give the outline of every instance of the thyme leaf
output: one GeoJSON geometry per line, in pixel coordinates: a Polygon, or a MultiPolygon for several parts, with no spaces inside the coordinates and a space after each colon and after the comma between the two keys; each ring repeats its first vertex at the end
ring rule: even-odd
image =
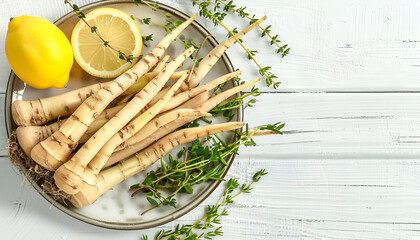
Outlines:
{"type": "MultiPolygon", "coordinates": [[[[163,240],[165,239],[170,240],[193,239],[212,239],[212,237],[223,235],[222,226],[216,226],[221,224],[221,216],[228,216],[228,210],[223,206],[234,203],[235,198],[244,193],[251,193],[253,184],[260,181],[261,177],[267,174],[267,173],[263,168],[254,174],[252,181],[248,184],[241,184],[235,179],[231,178],[226,183],[225,189],[219,198],[216,204],[207,206],[205,214],[198,220],[191,224],[177,225],[174,230],[162,230],[157,233],[154,238],[156,240],[163,240]]],[[[148,236],[143,234],[143,240],[147,240],[148,236]]]]}

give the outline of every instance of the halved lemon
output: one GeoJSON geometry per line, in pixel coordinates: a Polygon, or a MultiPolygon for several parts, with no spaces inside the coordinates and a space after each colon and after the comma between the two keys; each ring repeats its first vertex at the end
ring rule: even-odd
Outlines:
{"type": "Polygon", "coordinates": [[[132,18],[124,12],[117,9],[109,8],[100,8],[92,11],[87,14],[85,19],[87,24],[81,19],[76,25],[72,33],[71,42],[73,49],[75,59],[82,69],[94,76],[105,78],[112,78],[121,74],[134,65],[136,61],[129,62],[120,58],[120,51],[126,57],[130,56],[137,57],[140,55],[142,48],[142,39],[140,31],[132,18]],[[92,30],[92,27],[96,32],[95,34],[92,30]]]}

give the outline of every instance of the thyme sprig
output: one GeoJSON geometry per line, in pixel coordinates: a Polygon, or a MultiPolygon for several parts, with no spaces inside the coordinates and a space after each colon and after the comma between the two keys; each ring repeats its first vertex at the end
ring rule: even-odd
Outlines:
{"type": "MultiPolygon", "coordinates": [[[[147,25],[151,24],[160,27],[166,32],[170,32],[175,28],[182,24],[182,21],[177,21],[173,22],[167,19],[165,25],[154,22],[151,18],[139,18],[135,16],[132,15],[131,18],[137,20],[147,25]]],[[[193,47],[196,49],[198,49],[199,48],[193,40],[191,39],[189,42],[181,40],[178,36],[177,38],[175,39],[183,44],[185,49],[187,49],[191,47],[193,47]]],[[[191,58],[193,58],[192,55],[191,58]]]]}
{"type": "Polygon", "coordinates": [[[234,110],[237,109],[242,106],[245,108],[254,106],[254,105],[257,101],[257,99],[253,98],[247,101],[244,101],[245,98],[252,96],[252,97],[256,97],[260,95],[259,89],[254,86],[249,93],[244,94],[229,101],[224,102],[218,105],[209,112],[215,116],[221,114],[228,120],[226,121],[231,121],[235,115],[234,110]]]}
{"type": "Polygon", "coordinates": [[[72,8],[72,11],[76,13],[79,19],[81,19],[90,29],[92,33],[93,34],[94,34],[102,41],[104,46],[109,48],[114,51],[118,53],[119,58],[125,61],[132,63],[133,60],[141,58],[141,56],[133,56],[132,54],[128,55],[121,51],[111,46],[109,41],[104,39],[98,31],[97,27],[90,24],[86,21],[86,16],[80,9],[78,5],[74,4],[73,4],[71,0],[64,0],[64,3],[68,5],[72,8]]]}
{"type": "Polygon", "coordinates": [[[148,47],[147,42],[152,41],[153,41],[153,34],[149,34],[151,35],[143,36],[142,37],[143,41],[143,45],[146,47],[148,47]]]}
{"type": "MultiPolygon", "coordinates": [[[[177,225],[174,230],[162,230],[157,233],[154,238],[156,240],[162,240],[166,239],[170,240],[199,239],[210,239],[215,236],[223,236],[222,226],[216,226],[221,224],[221,216],[228,216],[228,210],[223,206],[234,203],[235,198],[244,193],[251,193],[253,184],[260,181],[261,177],[267,174],[266,170],[262,169],[254,174],[251,183],[247,184],[241,184],[235,179],[229,179],[226,183],[226,188],[216,203],[217,204],[207,206],[205,214],[198,220],[192,224],[182,225],[177,225]]],[[[144,235],[142,240],[148,240],[148,236],[144,235]]]]}
{"type": "Polygon", "coordinates": [[[150,8],[154,11],[158,12],[164,15],[168,18],[171,18],[172,16],[172,14],[170,13],[164,12],[159,9],[159,5],[155,2],[155,3],[152,4],[154,5],[149,4],[149,3],[142,0],[134,0],[134,2],[137,6],[138,5],[142,3],[149,7],[150,8]]]}
{"type": "Polygon", "coordinates": [[[226,169],[227,163],[225,159],[232,154],[238,154],[237,150],[241,145],[248,146],[256,146],[256,142],[251,138],[261,130],[276,130],[272,133],[281,134],[281,129],[284,125],[278,123],[261,126],[253,130],[249,130],[247,124],[245,132],[237,132],[239,138],[229,145],[217,135],[208,138],[204,141],[195,140],[190,147],[184,147],[177,155],[178,161],[171,154],[168,157],[169,162],[165,162],[162,158],[160,163],[161,165],[157,170],[148,172],[142,183],[133,185],[130,188],[133,196],[141,192],[146,193],[148,202],[153,206],[141,214],[144,214],[153,209],[163,206],[171,206],[176,208],[176,201],[175,197],[177,193],[185,193],[192,194],[194,185],[211,180],[223,180],[223,175],[226,169]]]}
{"type": "MultiPolygon", "coordinates": [[[[205,1],[199,2],[199,0],[191,0],[194,6],[199,6],[199,15],[203,17],[212,21],[215,26],[220,25],[228,32],[228,36],[231,36],[238,32],[236,28],[232,30],[226,26],[223,22],[224,18],[227,16],[227,12],[221,12],[209,10],[209,6],[213,3],[210,1],[205,1]]],[[[266,86],[272,86],[276,89],[282,83],[275,80],[278,78],[278,77],[270,71],[271,67],[266,65],[265,67],[261,66],[254,56],[256,55],[257,51],[248,49],[243,43],[241,39],[237,41],[245,51],[248,58],[252,59],[257,66],[259,70],[259,74],[265,78],[266,86]]],[[[283,57],[287,55],[291,51],[287,49],[287,46],[282,48],[284,55],[283,57]],[[283,49],[286,48],[286,50],[283,49]]],[[[271,38],[271,42],[278,43],[277,36],[271,38]]],[[[217,10],[221,7],[216,4],[213,10],[217,10]]],[[[254,22],[253,18],[251,22],[254,22]]],[[[268,27],[267,31],[270,29],[268,27]]]]}
{"type": "MultiPolygon", "coordinates": [[[[210,112],[213,116],[221,115],[225,117],[227,121],[231,121],[235,115],[234,110],[239,109],[242,105],[245,108],[249,107],[253,107],[256,102],[257,104],[257,98],[252,98],[247,101],[243,101],[248,97],[256,97],[261,94],[258,88],[254,86],[249,93],[240,92],[239,96],[233,99],[219,104],[213,108],[210,112]]],[[[217,86],[210,97],[213,97],[218,94],[220,90],[222,90],[226,83],[224,83],[217,86]]],[[[246,82],[241,80],[240,76],[235,76],[233,79],[238,86],[243,84],[246,82]]],[[[204,117],[200,119],[205,119],[204,117]]],[[[235,70],[236,71],[239,69],[235,70]]]]}
{"type": "MultiPolygon", "coordinates": [[[[214,0],[216,1],[211,3],[214,5],[214,10],[222,8],[221,7],[221,3],[223,6],[223,11],[227,12],[231,11],[235,13],[240,17],[249,19],[249,25],[250,25],[257,21],[259,19],[254,16],[256,15],[251,16],[248,12],[245,11],[247,7],[242,7],[236,8],[236,5],[233,4],[233,1],[229,1],[228,3],[222,0],[214,0]]],[[[282,45],[280,40],[278,40],[278,34],[274,35],[270,35],[271,29],[271,25],[268,26],[264,28],[263,27],[259,25],[258,27],[262,30],[261,37],[267,36],[270,40],[270,45],[275,45],[277,48],[276,52],[277,54],[281,54],[281,57],[285,57],[290,51],[290,49],[287,44],[282,45]]]]}

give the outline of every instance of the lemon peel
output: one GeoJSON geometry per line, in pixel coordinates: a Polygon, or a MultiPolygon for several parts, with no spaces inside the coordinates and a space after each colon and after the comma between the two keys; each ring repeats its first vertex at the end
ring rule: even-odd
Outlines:
{"type": "Polygon", "coordinates": [[[5,43],[5,48],[6,56],[13,71],[22,81],[35,88],[42,89],[53,87],[57,88],[61,88],[65,86],[69,79],[69,75],[73,62],[73,55],[71,45],[69,41],[63,32],[59,28],[49,21],[43,18],[23,15],[18,17],[11,18],[8,27],[5,43]]]}

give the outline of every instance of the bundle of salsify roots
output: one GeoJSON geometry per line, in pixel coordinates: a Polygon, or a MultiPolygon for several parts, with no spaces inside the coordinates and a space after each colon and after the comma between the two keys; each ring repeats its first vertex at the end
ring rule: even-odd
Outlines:
{"type": "Polygon", "coordinates": [[[212,115],[207,112],[231,96],[252,86],[259,81],[259,78],[229,89],[209,98],[209,91],[240,74],[239,70],[222,76],[200,86],[199,83],[229,47],[265,19],[264,17],[221,43],[208,53],[195,69],[175,72],[178,68],[194,51],[193,46],[166,64],[168,57],[162,57],[166,49],[183,30],[197,17],[193,16],[164,37],[155,48],[142,58],[130,69],[112,81],[96,84],[55,96],[31,101],[16,100],[12,105],[12,116],[18,127],[9,142],[9,154],[13,164],[31,169],[33,175],[43,175],[45,188],[50,194],[68,199],[75,207],[82,207],[91,204],[105,192],[117,184],[145,169],[177,146],[207,136],[240,128],[245,124],[241,122],[231,122],[177,130],[180,127],[200,117],[212,115]],[[109,106],[117,97],[121,99],[131,99],[114,106],[109,106]],[[168,80],[176,80],[173,84],[165,88],[168,80]],[[57,119],[64,116],[69,116],[59,121],[57,119]],[[25,158],[26,163],[18,162],[25,158]]]}

